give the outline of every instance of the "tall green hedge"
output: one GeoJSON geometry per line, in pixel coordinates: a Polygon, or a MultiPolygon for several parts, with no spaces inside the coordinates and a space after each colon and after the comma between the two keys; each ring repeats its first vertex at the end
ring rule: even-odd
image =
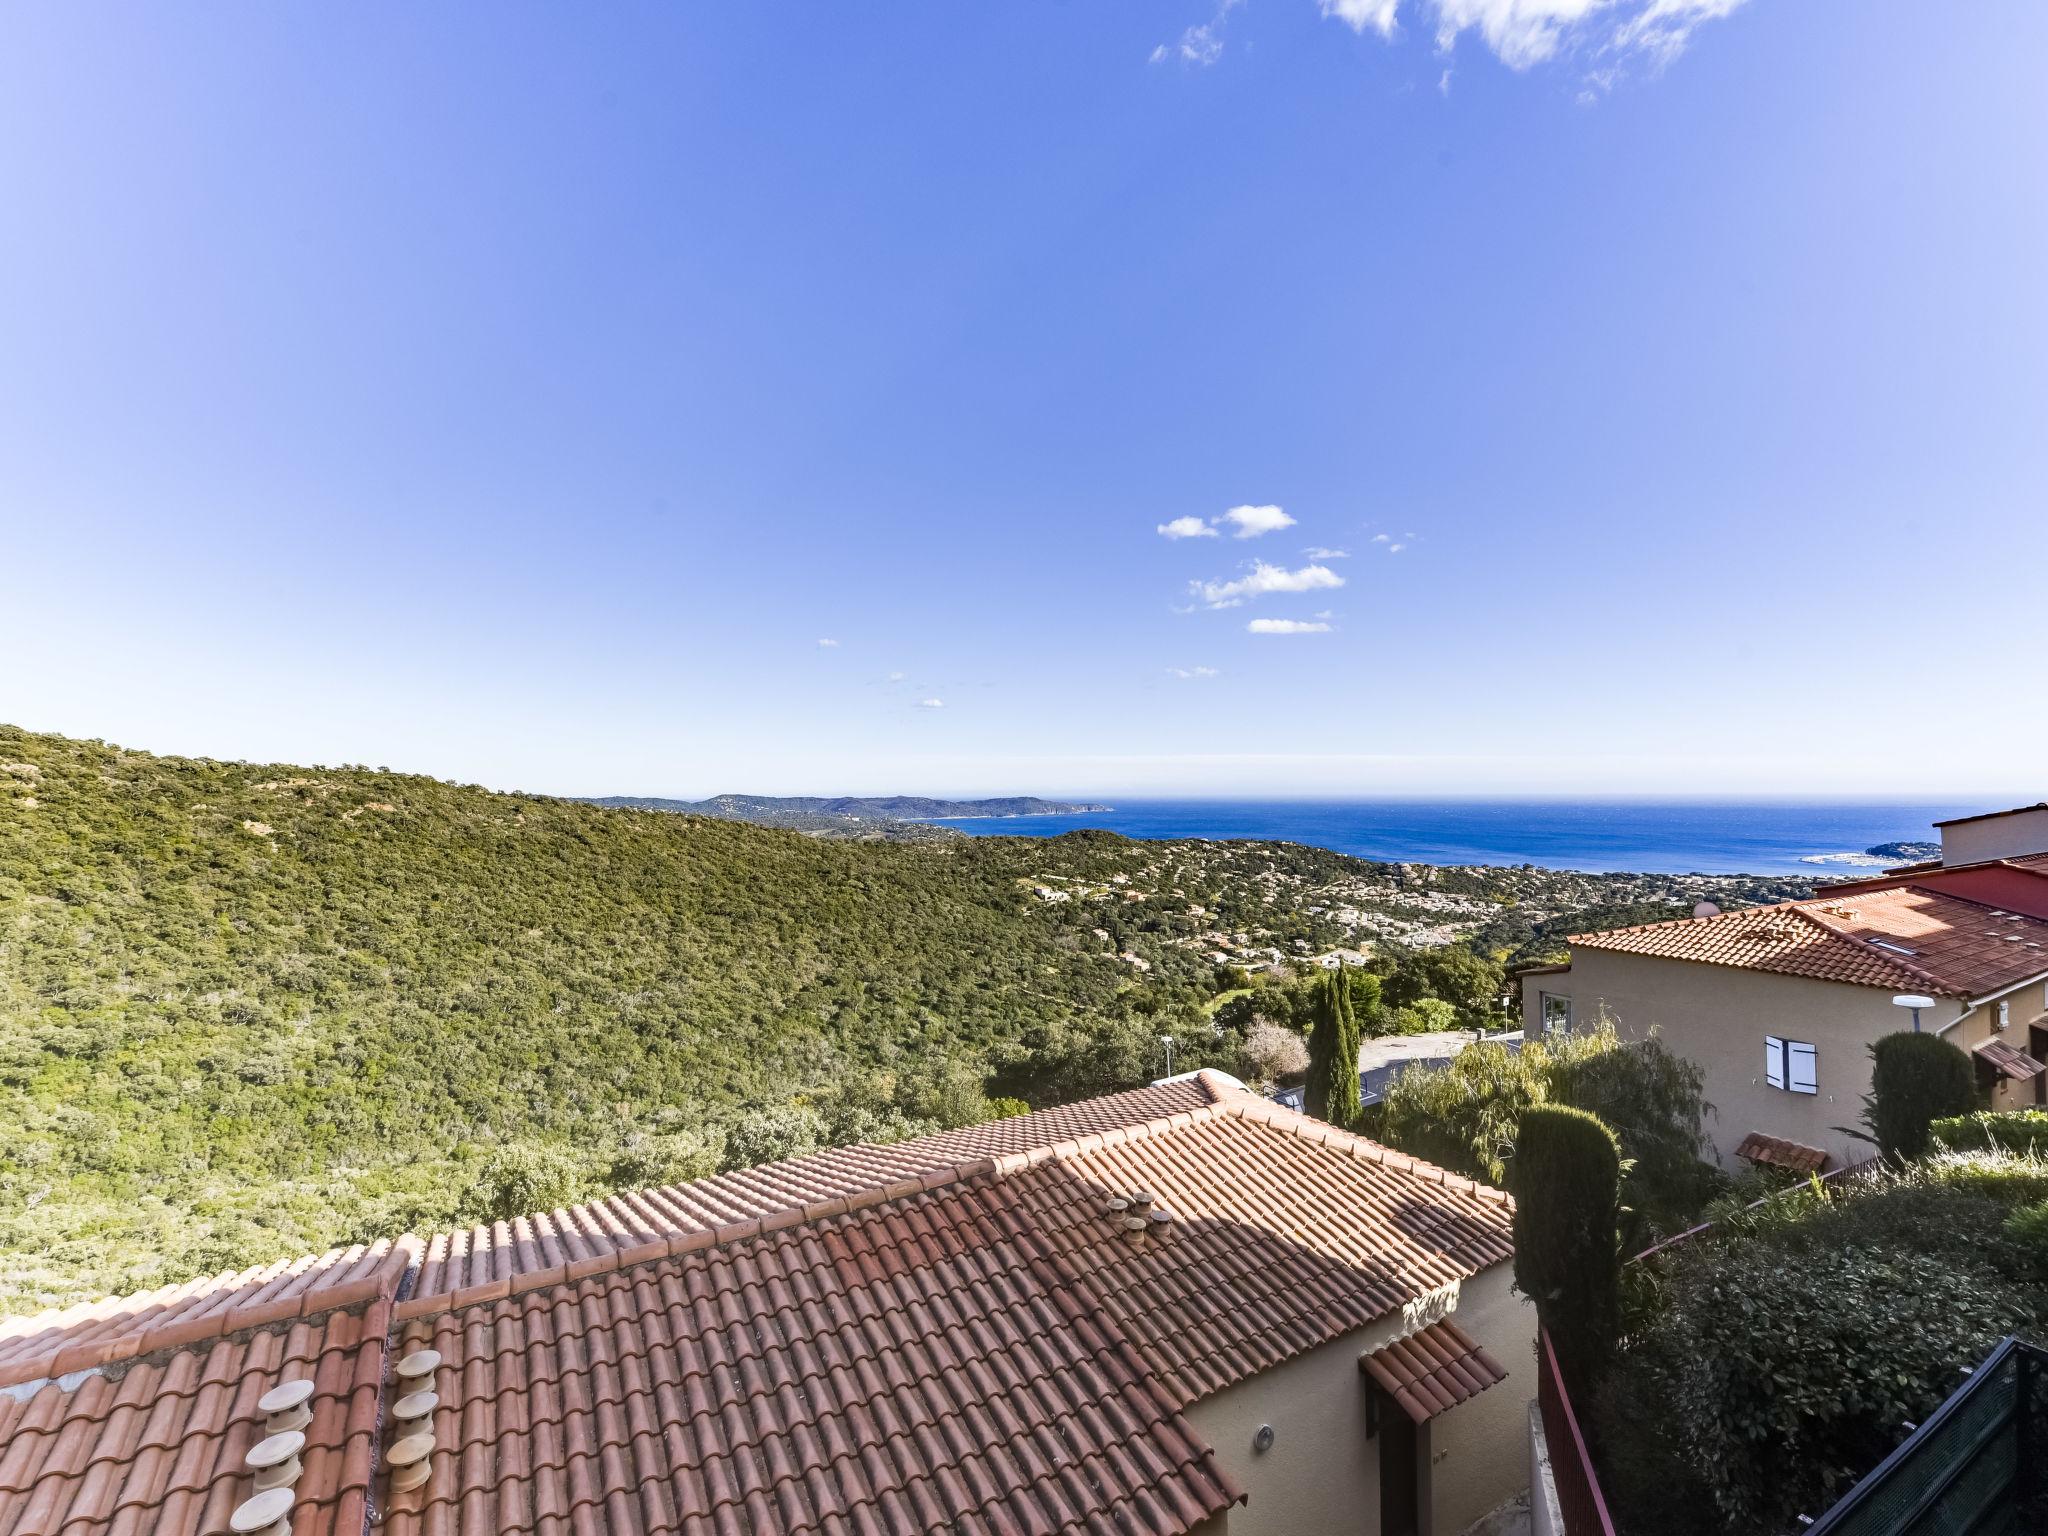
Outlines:
{"type": "Polygon", "coordinates": [[[1884,1036],[1870,1047],[1874,1063],[1871,1091],[1865,1096],[1866,1122],[1884,1157],[1894,1161],[1906,1161],[1922,1157],[1929,1148],[1929,1125],[1937,1119],[1966,1115],[1980,1108],[1972,1063],[1965,1053],[1935,1034],[1906,1031],[1884,1036]]]}
{"type": "Polygon", "coordinates": [[[1589,1393],[1604,1374],[1613,1354],[1620,1330],[1620,1264],[1618,1248],[1621,1157],[1615,1134],[1595,1114],[1562,1105],[1537,1105],[1522,1112],[1511,1167],[1511,1180],[1516,1198],[1514,1267],[1517,1286],[1534,1301],[1574,1394],[1589,1393]]]}

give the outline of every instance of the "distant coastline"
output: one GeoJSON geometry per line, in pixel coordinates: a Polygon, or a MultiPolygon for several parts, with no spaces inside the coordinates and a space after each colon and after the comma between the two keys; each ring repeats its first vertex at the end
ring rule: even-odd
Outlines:
{"type": "Polygon", "coordinates": [[[969,836],[1051,836],[1079,829],[1100,829],[1139,839],[1182,838],[1274,840],[1306,844],[1377,861],[1456,866],[1520,866],[1602,873],[1785,875],[1820,880],[1827,865],[1878,868],[1912,862],[1936,820],[1985,808],[1968,802],[1783,802],[1460,800],[1451,801],[1123,800],[1112,810],[1032,815],[1028,829],[1014,826],[1015,818],[960,820],[948,829],[969,836]]]}

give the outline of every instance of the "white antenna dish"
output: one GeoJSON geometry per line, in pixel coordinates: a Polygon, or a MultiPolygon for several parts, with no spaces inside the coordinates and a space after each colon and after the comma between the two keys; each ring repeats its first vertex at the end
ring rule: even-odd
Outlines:
{"type": "Polygon", "coordinates": [[[1723,909],[1716,903],[1709,900],[1703,900],[1695,904],[1692,913],[1693,917],[1697,919],[1711,918],[1721,915],[1723,909]]]}
{"type": "Polygon", "coordinates": [[[1912,1028],[1915,1033],[1920,1032],[1921,1024],[1920,1015],[1922,1009],[1933,1008],[1936,1004],[1932,997],[1916,994],[1895,995],[1891,1000],[1894,1006],[1910,1010],[1912,1014],[1912,1028]]]}

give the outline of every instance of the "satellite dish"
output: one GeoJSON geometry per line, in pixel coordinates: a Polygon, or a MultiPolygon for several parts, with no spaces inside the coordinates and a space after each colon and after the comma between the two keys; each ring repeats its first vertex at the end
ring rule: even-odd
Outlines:
{"type": "Polygon", "coordinates": [[[1722,908],[1716,903],[1709,900],[1703,900],[1695,904],[1692,915],[1697,919],[1713,918],[1722,914],[1722,908]]]}

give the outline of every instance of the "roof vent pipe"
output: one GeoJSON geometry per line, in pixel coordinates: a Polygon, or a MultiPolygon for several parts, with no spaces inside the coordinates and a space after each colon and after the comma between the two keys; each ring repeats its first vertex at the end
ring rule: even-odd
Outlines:
{"type": "Polygon", "coordinates": [[[434,1449],[434,1439],[430,1433],[417,1433],[400,1439],[387,1451],[387,1465],[392,1469],[390,1485],[393,1492],[400,1492],[419,1487],[427,1481],[431,1470],[431,1455],[434,1449]]]}
{"type": "Polygon", "coordinates": [[[290,1536],[291,1515],[295,1499],[290,1488],[276,1488],[257,1493],[235,1509],[229,1518],[229,1529],[238,1536],[290,1536]]]}
{"type": "Polygon", "coordinates": [[[294,1431],[302,1431],[311,1423],[312,1415],[308,1402],[315,1390],[313,1381],[306,1379],[292,1379],[283,1382],[259,1399],[257,1406],[266,1415],[265,1430],[267,1435],[274,1436],[294,1431]]]}
{"type": "Polygon", "coordinates": [[[431,1391],[416,1391],[398,1399],[393,1408],[393,1416],[398,1434],[402,1437],[419,1432],[431,1433],[430,1419],[439,1402],[438,1395],[431,1391]]]}
{"type": "Polygon", "coordinates": [[[432,1349],[422,1349],[409,1354],[398,1362],[396,1372],[402,1391],[408,1393],[431,1389],[433,1375],[443,1361],[439,1352],[432,1349]]]}
{"type": "Polygon", "coordinates": [[[1148,1212],[1154,1202],[1154,1196],[1150,1191],[1139,1189],[1131,1192],[1128,1197],[1129,1207],[1134,1214],[1142,1215],[1148,1212]]]}
{"type": "Polygon", "coordinates": [[[249,1449],[245,1456],[245,1463],[254,1473],[255,1486],[258,1492],[291,1487],[300,1476],[302,1467],[299,1459],[305,1443],[305,1436],[301,1431],[294,1430],[268,1436],[249,1449]]]}

